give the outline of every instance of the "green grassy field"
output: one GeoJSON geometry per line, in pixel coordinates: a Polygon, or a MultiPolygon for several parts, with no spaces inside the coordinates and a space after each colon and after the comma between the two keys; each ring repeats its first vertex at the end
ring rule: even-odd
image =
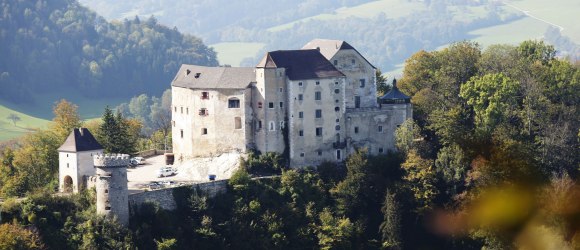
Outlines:
{"type": "Polygon", "coordinates": [[[331,14],[322,14],[308,17],[284,24],[272,27],[266,30],[270,32],[276,32],[291,28],[295,24],[312,20],[335,20],[350,17],[371,18],[379,14],[383,13],[390,18],[397,18],[405,16],[419,10],[424,10],[425,8],[424,4],[417,2],[411,2],[403,0],[380,0],[346,8],[340,8],[336,10],[331,14]]]}
{"type": "Polygon", "coordinates": [[[220,64],[228,64],[235,67],[240,65],[240,63],[244,58],[251,57],[253,58],[265,45],[264,43],[255,43],[233,42],[226,42],[210,45],[217,53],[217,57],[220,64]]]}
{"type": "Polygon", "coordinates": [[[46,128],[49,123],[49,120],[42,119],[25,114],[8,108],[4,106],[0,105],[0,141],[3,141],[13,139],[35,130],[39,128],[46,128]],[[21,120],[14,123],[8,118],[11,114],[14,114],[20,118],[21,120]]]}

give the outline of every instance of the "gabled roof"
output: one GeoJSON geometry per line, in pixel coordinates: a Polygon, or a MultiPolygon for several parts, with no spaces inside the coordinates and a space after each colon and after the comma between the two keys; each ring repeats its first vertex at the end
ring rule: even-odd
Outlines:
{"type": "Polygon", "coordinates": [[[379,98],[382,100],[399,100],[401,99],[406,100],[410,100],[411,98],[403,93],[399,90],[396,84],[396,79],[394,79],[392,85],[392,89],[387,93],[383,96],[379,98]]]}
{"type": "Polygon", "coordinates": [[[87,128],[75,128],[70,134],[62,145],[58,149],[59,152],[77,152],[97,150],[104,149],[97,141],[87,128]]]}
{"type": "Polygon", "coordinates": [[[318,39],[314,39],[302,47],[302,49],[314,49],[319,50],[322,55],[328,60],[331,60],[335,56],[338,51],[343,50],[353,50],[359,54],[366,62],[374,68],[376,68],[359,52],[355,48],[345,41],[340,40],[318,39]]]}
{"type": "Polygon", "coordinates": [[[256,67],[259,68],[286,68],[286,74],[290,80],[299,80],[324,78],[345,76],[333,66],[318,50],[280,50],[276,51],[268,52],[256,67]]]}
{"type": "Polygon", "coordinates": [[[172,86],[194,89],[244,89],[248,87],[250,83],[255,82],[255,75],[254,68],[246,67],[209,67],[183,64],[172,82],[172,86]]]}

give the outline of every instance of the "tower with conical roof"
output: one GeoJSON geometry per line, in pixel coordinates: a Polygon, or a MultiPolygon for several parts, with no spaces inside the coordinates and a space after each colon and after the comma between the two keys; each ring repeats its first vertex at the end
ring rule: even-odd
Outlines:
{"type": "Polygon", "coordinates": [[[84,177],[95,175],[95,170],[93,166],[93,156],[99,154],[103,154],[103,148],[97,141],[87,128],[75,128],[70,134],[62,145],[58,148],[59,156],[59,192],[72,192],[76,193],[84,188],[84,177]]]}

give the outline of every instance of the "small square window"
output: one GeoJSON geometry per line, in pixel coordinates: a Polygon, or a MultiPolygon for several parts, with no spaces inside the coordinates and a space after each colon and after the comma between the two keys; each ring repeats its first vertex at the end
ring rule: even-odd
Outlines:
{"type": "Polygon", "coordinates": [[[317,137],[321,137],[322,135],[322,127],[317,127],[316,130],[316,135],[317,137]]]}
{"type": "Polygon", "coordinates": [[[202,135],[207,135],[208,133],[208,132],[207,128],[202,128],[202,135]]]}
{"type": "Polygon", "coordinates": [[[273,102],[269,102],[268,105],[270,109],[273,109],[274,107],[274,103],[273,102]]]}
{"type": "Polygon", "coordinates": [[[299,132],[299,136],[303,136],[303,130],[300,130],[299,132]]]}
{"type": "Polygon", "coordinates": [[[340,120],[341,119],[339,119],[334,120],[336,121],[337,124],[340,120]]]}
{"type": "Polygon", "coordinates": [[[262,102],[258,102],[258,108],[262,108],[262,102]]]}
{"type": "Polygon", "coordinates": [[[316,85],[320,85],[320,82],[318,81],[315,82],[316,85]]]}
{"type": "Polygon", "coordinates": [[[303,100],[303,94],[299,94],[298,96],[298,100],[301,101],[303,100]]]}
{"type": "Polygon", "coordinates": [[[202,98],[202,100],[205,99],[209,99],[209,92],[202,92],[201,100],[202,98]]]}
{"type": "Polygon", "coordinates": [[[365,79],[360,79],[360,88],[364,88],[365,86],[365,79]]]}
{"type": "Polygon", "coordinates": [[[336,98],[335,103],[339,103],[339,100],[337,99],[336,98]]]}
{"type": "Polygon", "coordinates": [[[322,156],[322,151],[318,150],[320,151],[317,151],[318,156],[322,156]]]}
{"type": "Polygon", "coordinates": [[[298,82],[298,86],[301,87],[303,86],[303,82],[298,82]]]}
{"type": "Polygon", "coordinates": [[[335,85],[338,85],[340,83],[337,81],[335,81],[335,85]]]}
{"type": "Polygon", "coordinates": [[[336,125],[335,128],[336,131],[340,131],[341,128],[340,125],[336,125]]]}
{"type": "Polygon", "coordinates": [[[340,111],[340,107],[336,106],[338,107],[335,107],[335,111],[338,112],[340,111]]]}
{"type": "Polygon", "coordinates": [[[302,151],[300,154],[300,157],[304,157],[305,155],[304,151],[303,153],[302,151]]]}
{"type": "Polygon", "coordinates": [[[354,133],[357,134],[359,133],[359,127],[354,127],[354,133]]]}
{"type": "Polygon", "coordinates": [[[315,94],[315,100],[321,100],[321,92],[320,91],[316,91],[315,94]]]}
{"type": "Polygon", "coordinates": [[[383,132],[383,126],[378,126],[378,132],[381,133],[383,132]]]}
{"type": "Polygon", "coordinates": [[[380,153],[383,153],[384,151],[384,149],[382,147],[378,149],[379,154],[380,153]]]}
{"type": "Polygon", "coordinates": [[[340,89],[336,89],[333,91],[337,94],[341,93],[340,92],[340,89]]]}
{"type": "Polygon", "coordinates": [[[232,98],[228,100],[228,108],[240,108],[240,100],[236,98],[232,98]]]}
{"type": "Polygon", "coordinates": [[[283,92],[283,88],[279,88],[279,92],[282,93],[283,92]]]}
{"type": "Polygon", "coordinates": [[[201,108],[199,111],[199,115],[202,116],[207,116],[209,113],[207,109],[205,108],[201,108]]]}
{"type": "Polygon", "coordinates": [[[300,117],[298,118],[303,118],[303,113],[301,110],[298,115],[300,117]]]}
{"type": "Polygon", "coordinates": [[[315,109],[315,118],[322,118],[322,111],[321,109],[317,109],[316,111],[315,109]]]}

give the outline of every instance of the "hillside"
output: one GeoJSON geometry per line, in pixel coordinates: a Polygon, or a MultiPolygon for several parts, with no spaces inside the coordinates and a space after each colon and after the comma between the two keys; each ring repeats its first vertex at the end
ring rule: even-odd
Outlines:
{"type": "Polygon", "coordinates": [[[155,15],[161,22],[187,32],[195,32],[210,44],[214,44],[222,63],[246,66],[254,65],[265,51],[275,49],[293,49],[298,48],[313,38],[346,39],[384,72],[401,71],[403,60],[419,49],[432,50],[446,46],[450,43],[467,39],[478,41],[484,46],[495,43],[517,44],[525,40],[543,38],[554,45],[565,55],[579,56],[580,30],[574,23],[580,4],[572,0],[558,0],[548,3],[538,0],[481,1],[461,0],[424,1],[414,0],[341,1],[319,0],[290,2],[279,1],[265,5],[255,2],[241,6],[224,1],[209,1],[190,5],[184,0],[171,0],[160,4],[150,0],[141,0],[126,2],[107,0],[96,1],[80,0],[84,4],[89,6],[109,19],[121,19],[137,15],[145,17],[155,15]],[[262,47],[257,49],[257,44],[266,44],[262,47]]]}
{"type": "MultiPolygon", "coordinates": [[[[159,24],[155,18],[137,19],[109,22],[94,12],[82,6],[75,0],[58,0],[18,1],[0,0],[0,7],[3,14],[0,15],[0,64],[0,103],[8,103],[15,109],[22,105],[41,107],[50,106],[55,101],[61,98],[84,98],[105,100],[109,98],[128,97],[143,93],[159,95],[166,89],[175,72],[182,63],[190,63],[204,65],[218,65],[215,52],[203,44],[199,38],[189,35],[183,35],[179,31],[159,24]],[[56,97],[47,102],[38,100],[37,95],[56,97]]],[[[43,112],[42,116],[47,117],[50,113],[43,112]]]]}

